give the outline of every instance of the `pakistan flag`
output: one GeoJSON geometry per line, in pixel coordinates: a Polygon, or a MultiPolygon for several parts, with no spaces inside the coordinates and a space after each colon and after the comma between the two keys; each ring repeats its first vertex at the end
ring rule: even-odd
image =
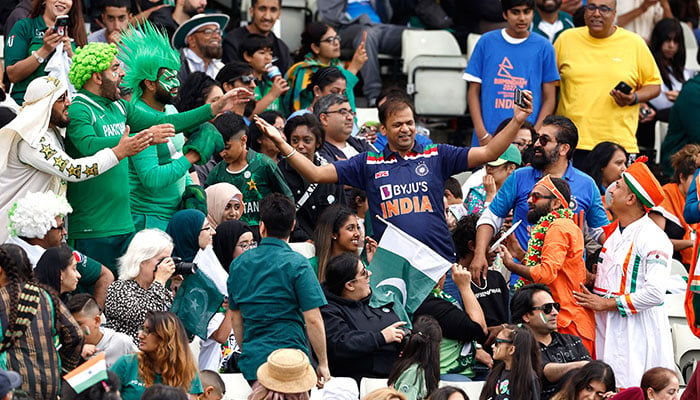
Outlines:
{"type": "Polygon", "coordinates": [[[409,323],[414,312],[423,302],[440,279],[448,271],[452,264],[427,246],[390,223],[380,218],[387,226],[368,269],[372,272],[370,282],[373,292],[370,302],[370,306],[379,307],[393,302],[393,309],[402,320],[409,323]]]}

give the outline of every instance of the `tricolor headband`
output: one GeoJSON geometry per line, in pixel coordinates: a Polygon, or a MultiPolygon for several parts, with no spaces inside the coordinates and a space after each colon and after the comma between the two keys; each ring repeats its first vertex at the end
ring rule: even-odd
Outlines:
{"type": "Polygon", "coordinates": [[[556,187],[551,179],[550,175],[547,175],[540,180],[536,185],[542,185],[545,187],[554,195],[559,199],[564,207],[568,207],[568,203],[563,195],[556,187]]]}

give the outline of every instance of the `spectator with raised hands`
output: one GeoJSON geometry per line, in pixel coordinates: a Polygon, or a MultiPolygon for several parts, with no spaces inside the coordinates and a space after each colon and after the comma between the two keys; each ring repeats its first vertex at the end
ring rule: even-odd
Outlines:
{"type": "Polygon", "coordinates": [[[332,375],[351,377],[358,381],[363,377],[373,377],[384,378],[388,376],[399,354],[399,346],[406,333],[401,327],[405,324],[388,305],[372,308],[369,303],[372,292],[370,281],[371,272],[364,265],[355,253],[344,253],[330,259],[326,268],[325,279],[322,284],[328,305],[322,307],[321,311],[324,321],[330,370],[332,375]]]}
{"type": "Polygon", "coordinates": [[[298,51],[298,62],[290,67],[286,75],[291,89],[284,97],[284,108],[289,113],[307,108],[311,105],[317,95],[312,86],[306,86],[311,80],[311,76],[318,71],[329,66],[335,67],[341,72],[347,83],[346,88],[342,93],[347,96],[352,109],[355,110],[354,87],[359,81],[357,75],[367,60],[367,54],[364,41],[356,49],[347,70],[340,61],[341,39],[335,29],[323,22],[315,22],[307,25],[301,36],[302,40],[301,47],[298,51]]]}

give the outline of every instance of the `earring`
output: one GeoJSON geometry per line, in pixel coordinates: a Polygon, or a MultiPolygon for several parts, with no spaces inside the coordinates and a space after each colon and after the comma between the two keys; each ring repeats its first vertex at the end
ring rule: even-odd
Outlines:
{"type": "Polygon", "coordinates": [[[337,236],[334,235],[333,238],[333,240],[337,240],[337,236]]]}

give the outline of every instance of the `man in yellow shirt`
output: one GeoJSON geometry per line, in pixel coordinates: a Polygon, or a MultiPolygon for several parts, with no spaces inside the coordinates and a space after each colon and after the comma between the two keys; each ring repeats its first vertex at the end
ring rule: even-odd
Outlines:
{"type": "Polygon", "coordinates": [[[560,98],[556,114],[566,116],[574,122],[579,131],[579,143],[573,161],[578,168],[593,147],[604,140],[620,144],[631,154],[639,152],[635,136],[639,117],[639,103],[645,102],[657,96],[660,91],[661,77],[653,57],[643,39],[636,34],[614,25],[616,14],[616,0],[589,0],[584,8],[585,27],[569,29],[561,33],[554,45],[560,74],[560,98]],[[628,86],[629,93],[619,88],[620,81],[628,86]]]}

